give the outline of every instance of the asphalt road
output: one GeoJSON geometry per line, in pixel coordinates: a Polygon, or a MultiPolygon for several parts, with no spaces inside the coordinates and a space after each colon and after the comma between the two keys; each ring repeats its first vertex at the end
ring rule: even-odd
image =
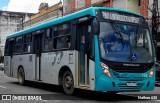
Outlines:
{"type": "Polygon", "coordinates": [[[11,78],[6,76],[3,72],[4,71],[0,71],[0,98],[2,98],[2,94],[6,96],[7,95],[11,96],[12,100],[0,100],[0,103],[93,103],[106,102],[104,103],[110,102],[108,103],[112,102],[131,103],[137,103],[148,102],[146,103],[160,102],[160,86],[156,86],[154,91],[136,92],[131,92],[129,93],[125,92],[119,93],[115,95],[108,94],[103,92],[96,92],[81,90],[76,89],[76,92],[72,95],[68,95],[64,94],[62,88],[59,86],[52,85],[46,84],[29,82],[26,86],[20,86],[18,83],[17,79],[11,78]],[[26,98],[28,99],[29,97],[33,99],[34,97],[37,98],[38,100],[26,100],[24,99],[26,98]],[[147,99],[146,100],[142,99],[143,98],[150,98],[149,97],[153,99],[147,99]],[[140,99],[138,99],[138,95],[140,97],[142,98],[140,99]],[[21,96],[21,98],[19,97],[17,96],[21,96]],[[157,98],[156,100],[156,96],[158,96],[157,98]],[[41,100],[40,101],[39,99],[43,99],[41,100]]]}

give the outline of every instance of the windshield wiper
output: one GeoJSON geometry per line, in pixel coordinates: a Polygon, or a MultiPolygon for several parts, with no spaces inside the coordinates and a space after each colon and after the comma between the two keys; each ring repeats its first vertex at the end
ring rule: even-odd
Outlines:
{"type": "Polygon", "coordinates": [[[111,20],[111,25],[114,31],[116,36],[121,42],[124,48],[123,38],[121,32],[118,30],[117,29],[113,20],[111,20]]]}

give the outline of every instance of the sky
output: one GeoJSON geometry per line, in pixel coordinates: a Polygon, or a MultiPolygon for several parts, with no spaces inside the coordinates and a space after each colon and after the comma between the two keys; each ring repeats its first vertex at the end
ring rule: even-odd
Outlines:
{"type": "Polygon", "coordinates": [[[51,6],[59,2],[61,0],[0,0],[0,10],[7,11],[21,12],[36,13],[38,12],[39,5],[43,2],[50,4],[48,5],[51,6]]]}

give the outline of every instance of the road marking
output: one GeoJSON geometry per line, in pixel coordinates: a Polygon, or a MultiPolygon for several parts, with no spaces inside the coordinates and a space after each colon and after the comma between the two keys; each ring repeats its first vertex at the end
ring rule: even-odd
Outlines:
{"type": "Polygon", "coordinates": [[[160,101],[160,100],[154,100],[156,101],[160,101]]]}
{"type": "Polygon", "coordinates": [[[7,87],[1,86],[0,87],[1,88],[5,88],[7,87]]]}
{"type": "Polygon", "coordinates": [[[47,102],[47,100],[42,100],[45,102],[47,102]]]}

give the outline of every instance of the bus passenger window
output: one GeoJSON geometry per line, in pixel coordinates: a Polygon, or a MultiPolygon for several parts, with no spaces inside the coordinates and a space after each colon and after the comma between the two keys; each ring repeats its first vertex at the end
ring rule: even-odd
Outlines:
{"type": "Polygon", "coordinates": [[[53,41],[53,49],[56,49],[56,46],[57,38],[54,38],[53,41]]]}
{"type": "Polygon", "coordinates": [[[31,34],[26,34],[28,35],[24,35],[23,41],[24,40],[23,52],[26,53],[30,53],[31,52],[31,48],[32,36],[31,34]]]}
{"type": "Polygon", "coordinates": [[[71,36],[67,36],[67,48],[70,48],[71,46],[71,36]]]}
{"type": "Polygon", "coordinates": [[[57,27],[54,27],[54,36],[58,36],[58,32],[57,27]]]}
{"type": "Polygon", "coordinates": [[[66,48],[66,37],[59,37],[61,38],[57,38],[57,49],[66,48]]]}
{"type": "Polygon", "coordinates": [[[14,53],[21,53],[22,51],[22,36],[18,37],[17,36],[15,43],[15,48],[14,53]]]}
{"type": "Polygon", "coordinates": [[[4,55],[8,55],[9,53],[9,40],[6,40],[5,47],[4,55]]]}
{"type": "Polygon", "coordinates": [[[71,47],[71,41],[70,28],[69,24],[65,23],[65,24],[60,25],[56,27],[54,27],[54,33],[53,31],[54,36],[53,43],[53,48],[56,49],[67,49],[71,47]]]}
{"type": "Polygon", "coordinates": [[[51,28],[48,29],[47,28],[44,36],[44,50],[47,51],[51,50],[52,42],[52,37],[51,28]]]}

